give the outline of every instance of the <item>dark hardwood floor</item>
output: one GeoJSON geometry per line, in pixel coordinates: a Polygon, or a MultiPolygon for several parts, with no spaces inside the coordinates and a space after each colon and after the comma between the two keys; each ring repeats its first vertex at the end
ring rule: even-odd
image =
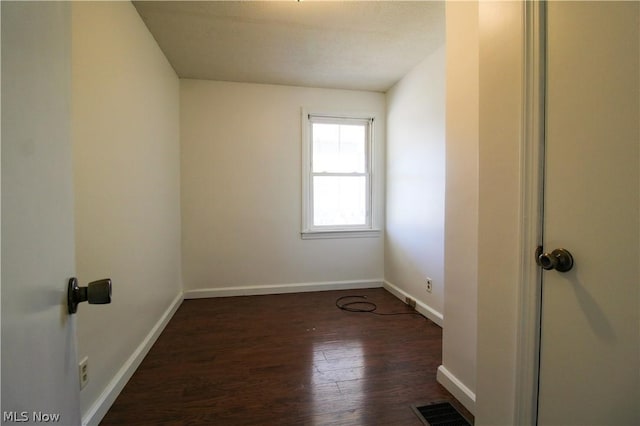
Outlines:
{"type": "Polygon", "coordinates": [[[419,315],[382,316],[341,311],[334,304],[338,297],[348,295],[366,295],[368,300],[377,304],[379,312],[407,312],[411,309],[384,289],[358,290],[185,300],[103,420],[102,425],[422,425],[409,406],[447,398],[461,408],[444,388],[436,382],[436,369],[441,363],[441,328],[419,315]]]}

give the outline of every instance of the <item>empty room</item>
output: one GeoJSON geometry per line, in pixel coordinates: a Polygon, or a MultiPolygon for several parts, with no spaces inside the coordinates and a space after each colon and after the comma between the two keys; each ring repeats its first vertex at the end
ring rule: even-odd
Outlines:
{"type": "Polygon", "coordinates": [[[61,424],[380,425],[440,424],[433,413],[440,403],[464,424],[637,424],[640,420],[640,340],[639,103],[640,3],[561,2],[307,1],[2,2],[2,424],[56,422],[61,424]],[[609,254],[607,264],[594,260],[603,251],[609,254]]]}

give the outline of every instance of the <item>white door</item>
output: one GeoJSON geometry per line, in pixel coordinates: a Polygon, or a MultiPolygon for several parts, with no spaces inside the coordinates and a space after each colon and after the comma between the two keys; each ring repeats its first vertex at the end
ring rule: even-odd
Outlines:
{"type": "Polygon", "coordinates": [[[545,252],[564,247],[572,253],[576,265],[569,272],[543,271],[541,355],[538,422],[543,425],[640,425],[640,151],[640,2],[549,2],[547,6],[547,114],[544,234],[545,252]]]}
{"type": "Polygon", "coordinates": [[[70,4],[61,2],[3,2],[1,6],[2,54],[1,71],[2,197],[1,264],[2,366],[2,424],[41,424],[45,422],[67,425],[80,424],[78,371],[77,367],[74,319],[66,313],[66,283],[74,273],[75,262],[74,245],[73,192],[70,129],[70,4]]]}

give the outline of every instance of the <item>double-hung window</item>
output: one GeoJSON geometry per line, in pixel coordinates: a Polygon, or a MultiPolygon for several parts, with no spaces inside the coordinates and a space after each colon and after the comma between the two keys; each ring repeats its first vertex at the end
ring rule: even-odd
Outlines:
{"type": "Polygon", "coordinates": [[[364,116],[344,116],[325,114],[314,114],[303,112],[303,125],[305,129],[303,137],[303,199],[303,238],[313,238],[370,236],[376,234],[372,212],[372,172],[373,118],[364,116]]]}

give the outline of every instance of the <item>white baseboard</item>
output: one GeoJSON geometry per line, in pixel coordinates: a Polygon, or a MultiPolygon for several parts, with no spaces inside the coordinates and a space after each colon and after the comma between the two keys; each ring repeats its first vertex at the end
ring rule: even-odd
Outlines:
{"type": "Polygon", "coordinates": [[[443,315],[426,304],[422,302],[412,295],[408,293],[391,283],[385,280],[384,283],[384,288],[393,294],[399,299],[405,302],[407,296],[417,301],[415,309],[420,313],[441,327],[443,327],[443,315]]]}
{"type": "Polygon", "coordinates": [[[100,396],[89,409],[82,418],[82,426],[88,426],[98,425],[123,389],[155,342],[184,299],[181,292],[173,301],[151,330],[114,377],[100,396]]]}
{"type": "Polygon", "coordinates": [[[448,370],[442,365],[440,365],[437,370],[437,381],[443,386],[470,412],[475,415],[475,405],[476,395],[448,370]]]}
{"type": "Polygon", "coordinates": [[[370,288],[378,288],[383,286],[383,279],[367,279],[365,280],[343,281],[308,283],[246,286],[185,290],[184,295],[184,299],[210,298],[221,297],[259,295],[307,292],[338,290],[344,290],[370,288]]]}

